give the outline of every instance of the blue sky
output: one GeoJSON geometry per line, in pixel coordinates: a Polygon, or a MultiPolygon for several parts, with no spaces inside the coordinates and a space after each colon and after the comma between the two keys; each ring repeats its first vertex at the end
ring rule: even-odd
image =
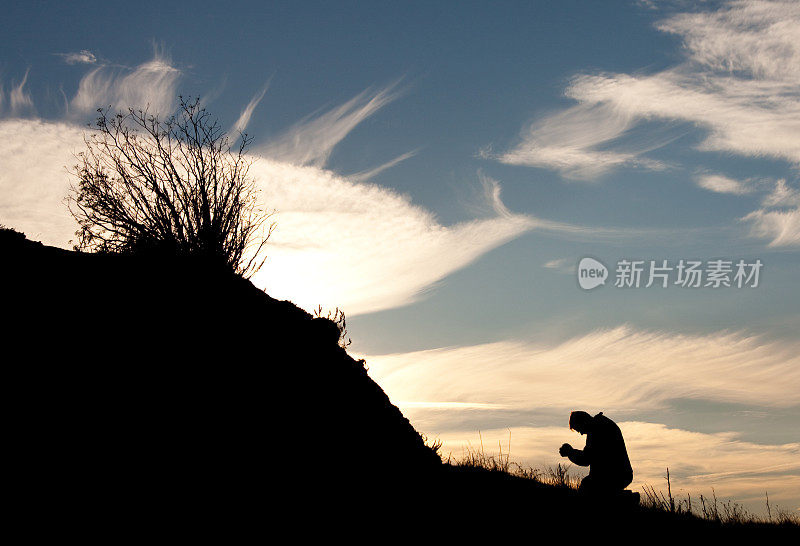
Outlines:
{"type": "Polygon", "coordinates": [[[665,466],[684,492],[730,495],[759,511],[764,490],[787,509],[800,509],[800,404],[800,297],[796,277],[800,263],[800,4],[749,0],[736,2],[381,2],[189,3],[22,3],[4,7],[0,30],[0,221],[49,244],[67,247],[75,227],[62,202],[70,180],[66,170],[97,107],[145,106],[167,115],[179,94],[198,95],[227,128],[245,128],[253,137],[253,169],[266,207],[278,209],[267,264],[253,282],[307,308],[340,306],[347,314],[354,352],[367,358],[371,373],[423,434],[440,438],[454,455],[480,435],[492,447],[512,434],[512,457],[535,466],[557,463],[556,446],[575,439],[565,425],[569,410],[603,411],[623,425],[639,483],[661,484],[665,466]],[[613,287],[616,263],[622,260],[762,261],[757,288],[613,287]],[[587,292],[578,286],[575,265],[589,255],[610,268],[610,283],[587,292]]]}

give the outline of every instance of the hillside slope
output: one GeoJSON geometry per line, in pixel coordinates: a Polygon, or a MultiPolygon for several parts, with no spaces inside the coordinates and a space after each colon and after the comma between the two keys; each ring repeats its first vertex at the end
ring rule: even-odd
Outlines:
{"type": "Polygon", "coordinates": [[[20,233],[0,231],[4,317],[10,319],[3,331],[3,387],[12,411],[10,456],[20,505],[39,512],[58,507],[59,515],[73,522],[86,514],[106,513],[104,518],[163,518],[263,514],[270,496],[291,504],[350,487],[385,489],[376,483],[377,474],[390,490],[411,477],[421,477],[440,466],[440,460],[365,370],[364,363],[354,360],[338,344],[339,331],[331,320],[316,319],[288,302],[274,300],[248,282],[189,258],[102,256],[61,250],[26,240],[20,233]]]}
{"type": "Polygon", "coordinates": [[[544,529],[574,536],[639,537],[670,536],[797,534],[797,529],[748,525],[723,528],[700,519],[581,498],[575,492],[502,473],[444,465],[359,363],[338,345],[338,331],[331,321],[316,319],[290,303],[271,298],[248,282],[190,258],[82,254],[44,246],[10,230],[0,230],[0,276],[4,321],[2,387],[8,413],[5,448],[7,498],[12,500],[8,518],[24,528],[31,539],[54,535],[100,539],[215,539],[238,543],[254,535],[274,539],[278,529],[290,529],[295,538],[367,535],[373,543],[404,538],[418,542],[509,538],[511,532],[545,540],[544,529]]]}

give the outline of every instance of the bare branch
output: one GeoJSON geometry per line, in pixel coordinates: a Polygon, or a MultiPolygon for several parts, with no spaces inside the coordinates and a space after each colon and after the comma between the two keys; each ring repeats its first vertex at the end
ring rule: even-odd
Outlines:
{"type": "Polygon", "coordinates": [[[271,214],[263,214],[255,207],[256,184],[249,176],[250,161],[245,152],[252,139],[242,133],[235,146],[231,146],[228,136],[198,101],[181,97],[178,113],[163,121],[146,110],[129,109],[127,113],[112,114],[110,109],[99,109],[95,133],[85,139],[86,150],[76,155],[77,163],[72,170],[78,181],[72,185],[68,200],[70,211],[79,224],[76,247],[82,250],[112,252],[135,252],[145,250],[167,250],[174,253],[198,255],[221,262],[237,273],[247,277],[255,273],[264,262],[263,252],[265,244],[276,224],[265,225],[271,214]]]}

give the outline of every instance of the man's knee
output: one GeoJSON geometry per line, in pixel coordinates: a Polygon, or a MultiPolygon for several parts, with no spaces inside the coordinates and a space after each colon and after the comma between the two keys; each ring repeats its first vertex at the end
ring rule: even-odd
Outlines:
{"type": "Polygon", "coordinates": [[[595,489],[594,485],[594,481],[591,476],[585,476],[582,480],[579,486],[578,491],[582,493],[592,493],[595,489]]]}
{"type": "Polygon", "coordinates": [[[611,495],[622,490],[625,486],[606,479],[599,479],[595,476],[587,476],[582,480],[578,489],[581,493],[593,495],[611,495]]]}

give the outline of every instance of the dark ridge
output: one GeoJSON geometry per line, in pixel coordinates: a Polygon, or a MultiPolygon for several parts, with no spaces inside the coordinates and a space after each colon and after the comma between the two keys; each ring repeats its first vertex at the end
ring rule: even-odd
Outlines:
{"type": "Polygon", "coordinates": [[[99,255],[62,250],[30,241],[13,230],[0,229],[3,330],[3,392],[8,412],[5,442],[7,517],[26,529],[31,539],[56,536],[98,540],[207,540],[229,543],[275,538],[288,531],[287,540],[366,537],[372,541],[510,540],[520,531],[545,540],[542,529],[573,534],[643,537],[637,533],[698,537],[702,533],[746,535],[798,531],[774,526],[721,527],[702,520],[610,502],[589,502],[570,489],[554,487],[503,473],[445,465],[367,373],[364,362],[352,359],[340,345],[334,322],[313,317],[289,302],[275,300],[243,279],[196,258],[158,255],[99,255]]]}
{"type": "Polygon", "coordinates": [[[103,255],[66,251],[26,240],[21,234],[4,229],[0,233],[4,322],[4,385],[11,409],[11,448],[6,452],[13,464],[20,506],[38,505],[45,490],[48,505],[86,513],[128,518],[172,517],[212,513],[219,517],[266,510],[268,500],[325,494],[343,487],[368,487],[381,480],[397,484],[441,466],[441,462],[379,386],[369,378],[364,363],[351,358],[339,344],[339,329],[329,319],[315,318],[289,302],[275,300],[245,280],[190,257],[103,255]]]}

